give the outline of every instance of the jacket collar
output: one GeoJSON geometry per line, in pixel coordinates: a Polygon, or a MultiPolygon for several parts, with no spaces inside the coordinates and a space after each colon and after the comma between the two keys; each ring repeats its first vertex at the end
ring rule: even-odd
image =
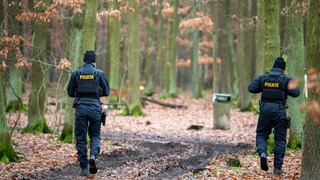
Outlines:
{"type": "Polygon", "coordinates": [[[96,66],[92,63],[86,63],[82,66],[85,67],[94,67],[96,66]]]}
{"type": "Polygon", "coordinates": [[[284,72],[284,70],[280,68],[272,68],[270,73],[273,74],[283,74],[284,72]]]}

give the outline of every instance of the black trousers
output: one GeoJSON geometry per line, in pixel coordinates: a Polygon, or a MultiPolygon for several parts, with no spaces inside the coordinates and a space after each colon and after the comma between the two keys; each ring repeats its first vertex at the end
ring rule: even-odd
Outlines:
{"type": "Polygon", "coordinates": [[[282,168],[283,160],[285,155],[286,145],[286,140],[287,128],[283,126],[283,122],[286,117],[285,107],[283,104],[271,103],[266,103],[262,102],[260,105],[260,110],[258,122],[256,132],[256,145],[259,156],[263,152],[267,154],[267,141],[272,130],[274,127],[274,140],[275,144],[274,153],[274,168],[280,169],[282,168]]]}
{"type": "Polygon", "coordinates": [[[101,116],[102,108],[100,103],[94,102],[84,102],[80,101],[76,106],[75,125],[76,144],[78,159],[81,168],[88,168],[87,149],[87,132],[90,139],[90,156],[94,155],[96,158],[100,152],[100,143],[101,139],[100,135],[101,127],[101,116]]]}

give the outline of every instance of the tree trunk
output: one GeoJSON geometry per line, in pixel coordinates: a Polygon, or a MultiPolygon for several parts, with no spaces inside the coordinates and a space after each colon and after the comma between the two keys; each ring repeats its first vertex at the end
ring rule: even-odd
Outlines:
{"type": "MultiPolygon", "coordinates": [[[[121,65],[120,58],[120,27],[121,21],[116,19],[116,18],[109,16],[108,19],[108,48],[107,53],[108,57],[107,60],[110,67],[108,74],[110,84],[109,84],[111,89],[112,88],[118,89],[123,84],[120,84],[121,80],[120,76],[121,77],[123,77],[123,74],[120,74],[120,63],[121,65]]],[[[109,11],[111,11],[119,8],[119,3],[115,1],[111,2],[109,2],[109,11]]],[[[114,97],[110,96],[108,99],[109,104],[110,103],[116,103],[119,101],[118,97],[114,97]]]]}
{"type": "MultiPolygon", "coordinates": [[[[288,37],[289,39],[288,32],[289,28],[291,28],[290,26],[286,26],[288,23],[288,19],[285,14],[280,13],[284,8],[289,7],[290,7],[290,3],[287,2],[290,1],[291,3],[291,0],[281,0],[283,1],[279,1],[279,27],[280,45],[280,55],[282,56],[286,56],[288,52],[287,50],[288,44],[288,37]]],[[[289,11],[293,8],[289,8],[288,11],[289,11]]],[[[289,14],[291,14],[290,12],[289,14]]]]}
{"type": "MultiPolygon", "coordinates": [[[[4,8],[8,6],[8,4],[7,0],[5,0],[1,3],[0,4],[0,10],[4,12],[2,13],[0,13],[0,19],[3,19],[3,23],[4,29],[6,28],[5,25],[6,23],[5,22],[7,18],[6,18],[5,14],[7,10],[8,9],[4,8]]],[[[1,83],[1,87],[2,89],[1,90],[2,94],[0,94],[4,99],[3,101],[4,105],[0,107],[1,108],[5,108],[6,104],[6,87],[7,81],[3,80],[0,83],[1,83]]],[[[1,62],[5,59],[1,59],[0,63],[3,63],[1,62]]],[[[0,72],[2,71],[0,68],[0,72]]]]}
{"type": "Polygon", "coordinates": [[[123,112],[121,113],[124,115],[132,115],[137,116],[145,114],[142,110],[141,102],[140,100],[141,96],[139,88],[140,86],[140,65],[139,46],[140,40],[139,42],[140,35],[139,30],[139,26],[136,25],[140,23],[139,22],[140,5],[135,3],[135,0],[129,0],[129,7],[134,9],[134,12],[129,12],[129,20],[128,43],[129,52],[128,56],[129,60],[128,65],[128,76],[129,80],[128,89],[129,94],[128,95],[128,102],[123,112]]]}
{"type": "MultiPolygon", "coordinates": [[[[35,22],[34,27],[33,41],[32,43],[33,47],[32,58],[33,59],[31,71],[32,85],[31,91],[29,96],[28,109],[28,123],[27,127],[22,131],[36,134],[45,133],[51,133],[52,131],[47,125],[45,117],[45,104],[47,99],[46,88],[46,73],[48,73],[48,67],[45,66],[46,62],[47,62],[48,54],[46,53],[47,45],[48,30],[49,24],[45,22],[35,22]]],[[[49,3],[50,5],[49,0],[43,1],[48,7],[49,3]]]]}
{"type": "MultiPolygon", "coordinates": [[[[226,5],[225,3],[221,5],[222,7],[223,8],[219,8],[219,6],[218,2],[213,2],[212,16],[213,18],[214,25],[213,30],[214,28],[213,37],[213,42],[215,45],[213,49],[213,60],[214,58],[213,67],[214,74],[213,81],[213,92],[216,93],[226,93],[226,85],[221,85],[225,79],[223,79],[222,70],[222,63],[226,63],[227,62],[222,62],[223,60],[228,61],[224,59],[222,59],[220,63],[217,61],[218,57],[217,56],[222,50],[223,45],[219,44],[217,40],[223,40],[223,37],[226,37],[226,34],[224,34],[225,29],[222,28],[223,23],[224,19],[222,18],[226,18],[226,10],[225,12],[226,5]],[[221,30],[218,29],[223,29],[221,30]]],[[[230,105],[228,104],[224,104],[216,102],[214,102],[213,105],[213,129],[224,129],[222,130],[230,129],[230,105]]],[[[223,41],[224,43],[223,44],[228,46],[228,41],[223,41]]],[[[224,84],[228,84],[229,83],[224,82],[224,84]]],[[[222,54],[220,54],[221,56],[222,58],[222,54]]]]}
{"type": "MultiPolygon", "coordinates": [[[[156,57],[157,63],[157,69],[156,67],[157,77],[158,87],[161,89],[165,88],[164,87],[164,78],[162,77],[166,76],[164,73],[164,62],[165,62],[163,54],[163,24],[162,9],[162,5],[158,8],[157,21],[157,44],[156,42],[157,48],[157,53],[156,57]]],[[[162,0],[160,0],[159,4],[160,3],[162,4],[162,0]]]]}
{"type": "MultiPolygon", "coordinates": [[[[108,46],[109,46],[109,53],[110,57],[109,57],[108,61],[110,61],[110,74],[109,78],[110,84],[110,88],[119,88],[119,76],[122,76],[122,74],[119,74],[120,56],[120,21],[113,17],[109,16],[108,19],[108,26],[109,28],[108,39],[110,39],[108,46]]],[[[109,5],[110,5],[109,10],[114,10],[118,8],[119,8],[119,3],[115,1],[114,2],[110,2],[109,5]]]]}
{"type": "MultiPolygon", "coordinates": [[[[312,119],[307,115],[304,126],[304,142],[302,154],[301,171],[301,179],[317,179],[320,177],[320,173],[319,169],[320,165],[320,155],[319,151],[320,147],[320,125],[315,123],[313,119],[312,119]]],[[[306,38],[306,65],[307,69],[315,68],[319,71],[320,63],[319,59],[320,55],[320,40],[319,36],[320,28],[320,13],[319,15],[320,8],[320,4],[319,0],[311,0],[307,15],[308,17],[307,21],[306,38]]],[[[309,101],[319,101],[320,95],[313,92],[308,93],[309,101]]]]}
{"type": "Polygon", "coordinates": [[[174,97],[173,98],[178,96],[176,79],[177,75],[176,60],[178,51],[177,53],[177,49],[178,47],[177,43],[176,38],[178,34],[179,21],[178,16],[179,16],[178,12],[179,4],[179,0],[171,0],[171,4],[175,5],[174,6],[174,13],[172,17],[173,22],[172,27],[172,44],[170,44],[172,51],[169,58],[170,65],[169,68],[170,81],[169,90],[170,97],[174,97]]]}
{"type": "Polygon", "coordinates": [[[145,75],[146,85],[145,90],[146,94],[153,94],[155,90],[154,89],[153,82],[154,68],[153,64],[154,56],[154,46],[155,44],[153,38],[153,24],[154,24],[152,20],[153,20],[153,10],[150,6],[148,9],[147,7],[147,18],[148,18],[146,30],[147,31],[146,38],[146,53],[145,72],[144,77],[145,75]]]}
{"type": "MultiPolygon", "coordinates": [[[[300,80],[299,86],[301,93],[299,97],[295,98],[288,97],[288,102],[289,106],[288,113],[291,117],[291,123],[290,134],[288,143],[288,147],[294,148],[301,147],[303,131],[303,126],[305,118],[305,111],[300,111],[299,106],[306,100],[305,96],[303,78],[304,80],[304,69],[305,65],[304,60],[304,47],[303,30],[302,15],[301,11],[298,11],[301,7],[292,6],[289,10],[287,17],[287,26],[291,28],[288,29],[288,58],[287,62],[288,66],[288,74],[291,76],[300,80]],[[296,14],[292,17],[291,14],[296,14]]],[[[288,7],[293,2],[302,3],[302,0],[291,0],[287,2],[288,7]]]]}
{"type": "MultiPolygon", "coordinates": [[[[256,32],[256,40],[255,44],[257,48],[256,47],[256,52],[255,71],[254,76],[260,75],[266,72],[265,61],[265,1],[262,1],[258,0],[257,5],[257,17],[258,17],[257,21],[256,32]]],[[[261,93],[254,95],[254,100],[258,102],[261,98],[261,93]]]]}
{"type": "Polygon", "coordinates": [[[257,41],[256,42],[257,49],[256,68],[256,73],[254,74],[258,75],[262,74],[266,71],[265,64],[265,22],[265,1],[258,1],[257,8],[257,15],[258,19],[257,24],[256,37],[257,41]]]}
{"type": "MultiPolygon", "coordinates": [[[[8,100],[7,111],[9,110],[14,112],[16,111],[25,110],[24,106],[22,102],[20,102],[19,98],[22,99],[23,84],[22,75],[22,67],[18,68],[15,66],[17,62],[17,58],[16,57],[15,52],[11,52],[13,58],[8,61],[9,71],[10,84],[11,86],[9,89],[9,96],[8,100]]],[[[11,27],[12,28],[6,30],[9,34],[9,36],[16,35],[14,34],[19,35],[21,29],[19,28],[21,24],[19,24],[19,22],[13,18],[16,14],[16,13],[19,9],[18,6],[10,6],[9,11],[9,17],[11,18],[9,22],[11,22],[9,27],[11,27]]],[[[20,2],[16,0],[13,0],[9,3],[14,3],[18,4],[20,2]]]]}
{"type": "Polygon", "coordinates": [[[164,71],[165,72],[164,77],[164,86],[163,91],[164,89],[163,96],[166,97],[173,97],[173,98],[178,96],[176,81],[176,63],[177,47],[177,43],[176,39],[178,30],[178,12],[179,0],[171,0],[170,2],[174,7],[174,13],[169,16],[169,23],[167,35],[166,46],[165,64],[164,71]]]}
{"type": "MultiPolygon", "coordinates": [[[[252,99],[252,97],[250,93],[249,93],[247,89],[247,85],[249,84],[253,77],[253,71],[254,67],[253,62],[253,57],[254,53],[253,48],[254,48],[253,43],[253,38],[254,34],[252,25],[245,23],[240,23],[238,29],[238,47],[239,69],[240,67],[239,72],[243,72],[239,74],[240,84],[240,110],[242,111],[246,111],[250,109],[252,105],[251,103],[252,99]],[[242,71],[245,69],[247,71],[242,71]]],[[[250,9],[248,0],[244,1],[239,1],[238,9],[239,13],[239,18],[241,19],[250,17],[250,13],[252,13],[248,10],[250,9]]]]}
{"type": "MultiPolygon", "coordinates": [[[[199,56],[198,52],[199,50],[198,46],[200,39],[200,33],[199,29],[195,29],[193,33],[192,34],[191,52],[192,69],[191,86],[192,97],[195,98],[203,98],[203,94],[201,84],[201,66],[198,62],[198,58],[199,56]]],[[[198,11],[199,11],[201,7],[199,3],[198,3],[194,6],[196,6],[194,14],[195,16],[198,11]]]]}
{"type": "Polygon", "coordinates": [[[228,17],[227,21],[224,23],[226,23],[226,27],[228,43],[229,43],[228,46],[230,53],[231,64],[230,67],[232,67],[232,72],[230,76],[231,82],[229,83],[231,83],[230,87],[232,91],[232,98],[236,100],[239,95],[239,76],[238,63],[236,55],[235,45],[234,41],[235,41],[233,26],[233,22],[230,17],[231,16],[231,12],[232,4],[230,0],[227,0],[226,3],[226,14],[228,17]]]}
{"type": "MultiPolygon", "coordinates": [[[[219,86],[219,70],[220,72],[219,64],[217,61],[217,56],[218,46],[214,46],[213,49],[212,55],[213,59],[213,93],[217,93],[220,91],[219,86]]],[[[218,42],[218,35],[219,37],[218,26],[219,20],[218,16],[219,14],[218,7],[218,3],[216,2],[212,2],[212,18],[214,23],[213,28],[213,44],[217,44],[218,42]]]]}
{"type": "Polygon", "coordinates": [[[3,69],[0,69],[0,114],[0,162],[6,163],[11,162],[16,162],[19,158],[16,154],[13,148],[9,134],[7,126],[5,109],[4,98],[3,93],[4,95],[2,84],[3,86],[2,82],[4,81],[3,75],[4,77],[4,73],[3,69]]]}
{"type": "Polygon", "coordinates": [[[224,1],[226,2],[220,2],[221,6],[219,10],[219,28],[220,30],[218,40],[218,44],[217,44],[219,49],[218,52],[218,56],[221,60],[220,83],[222,89],[221,92],[224,93],[231,93],[231,70],[227,70],[231,67],[231,53],[228,40],[229,35],[227,31],[228,28],[226,23],[224,22],[228,21],[229,14],[227,14],[228,2],[229,1],[224,1]]]}
{"type": "Polygon", "coordinates": [[[267,12],[265,15],[265,33],[266,31],[265,38],[265,57],[266,71],[268,72],[272,69],[273,63],[276,58],[280,56],[280,42],[279,21],[279,1],[277,0],[266,0],[265,3],[265,12],[267,12]]]}
{"type": "Polygon", "coordinates": [[[83,28],[82,51],[81,50],[82,55],[88,50],[95,50],[96,34],[96,17],[98,2],[98,0],[85,0],[85,4],[86,8],[85,19],[83,28]]]}
{"type": "MultiPolygon", "coordinates": [[[[68,58],[71,63],[71,69],[75,70],[79,67],[82,62],[82,58],[80,56],[80,47],[82,39],[83,27],[83,22],[84,16],[82,15],[75,15],[74,18],[71,23],[70,36],[68,48],[68,58]]],[[[70,143],[74,142],[74,136],[73,132],[74,128],[74,120],[75,118],[73,104],[73,98],[68,98],[66,102],[65,114],[64,119],[63,129],[59,139],[60,140],[64,142],[70,143]]],[[[66,82],[63,89],[65,96],[67,96],[67,83],[69,82],[66,82]]],[[[64,75],[69,79],[71,74],[69,73],[64,75]]]]}

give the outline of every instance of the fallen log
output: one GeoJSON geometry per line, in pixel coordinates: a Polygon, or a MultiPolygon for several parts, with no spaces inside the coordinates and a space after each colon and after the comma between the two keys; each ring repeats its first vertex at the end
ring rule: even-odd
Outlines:
{"type": "Polygon", "coordinates": [[[144,96],[143,95],[142,100],[143,100],[158,104],[164,106],[172,108],[187,108],[187,106],[183,105],[179,105],[167,103],[151,98],[148,98],[144,96]]]}

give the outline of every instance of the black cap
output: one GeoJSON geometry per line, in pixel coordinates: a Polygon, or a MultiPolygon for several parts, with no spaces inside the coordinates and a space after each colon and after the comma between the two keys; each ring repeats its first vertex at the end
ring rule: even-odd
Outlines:
{"type": "Polygon", "coordinates": [[[95,56],[96,58],[96,56],[93,50],[87,50],[84,55],[83,61],[89,63],[95,63],[96,59],[95,56]]]}
{"type": "Polygon", "coordinates": [[[278,57],[275,61],[273,67],[274,68],[279,68],[283,70],[287,69],[286,68],[286,63],[282,57],[278,57]]]}

